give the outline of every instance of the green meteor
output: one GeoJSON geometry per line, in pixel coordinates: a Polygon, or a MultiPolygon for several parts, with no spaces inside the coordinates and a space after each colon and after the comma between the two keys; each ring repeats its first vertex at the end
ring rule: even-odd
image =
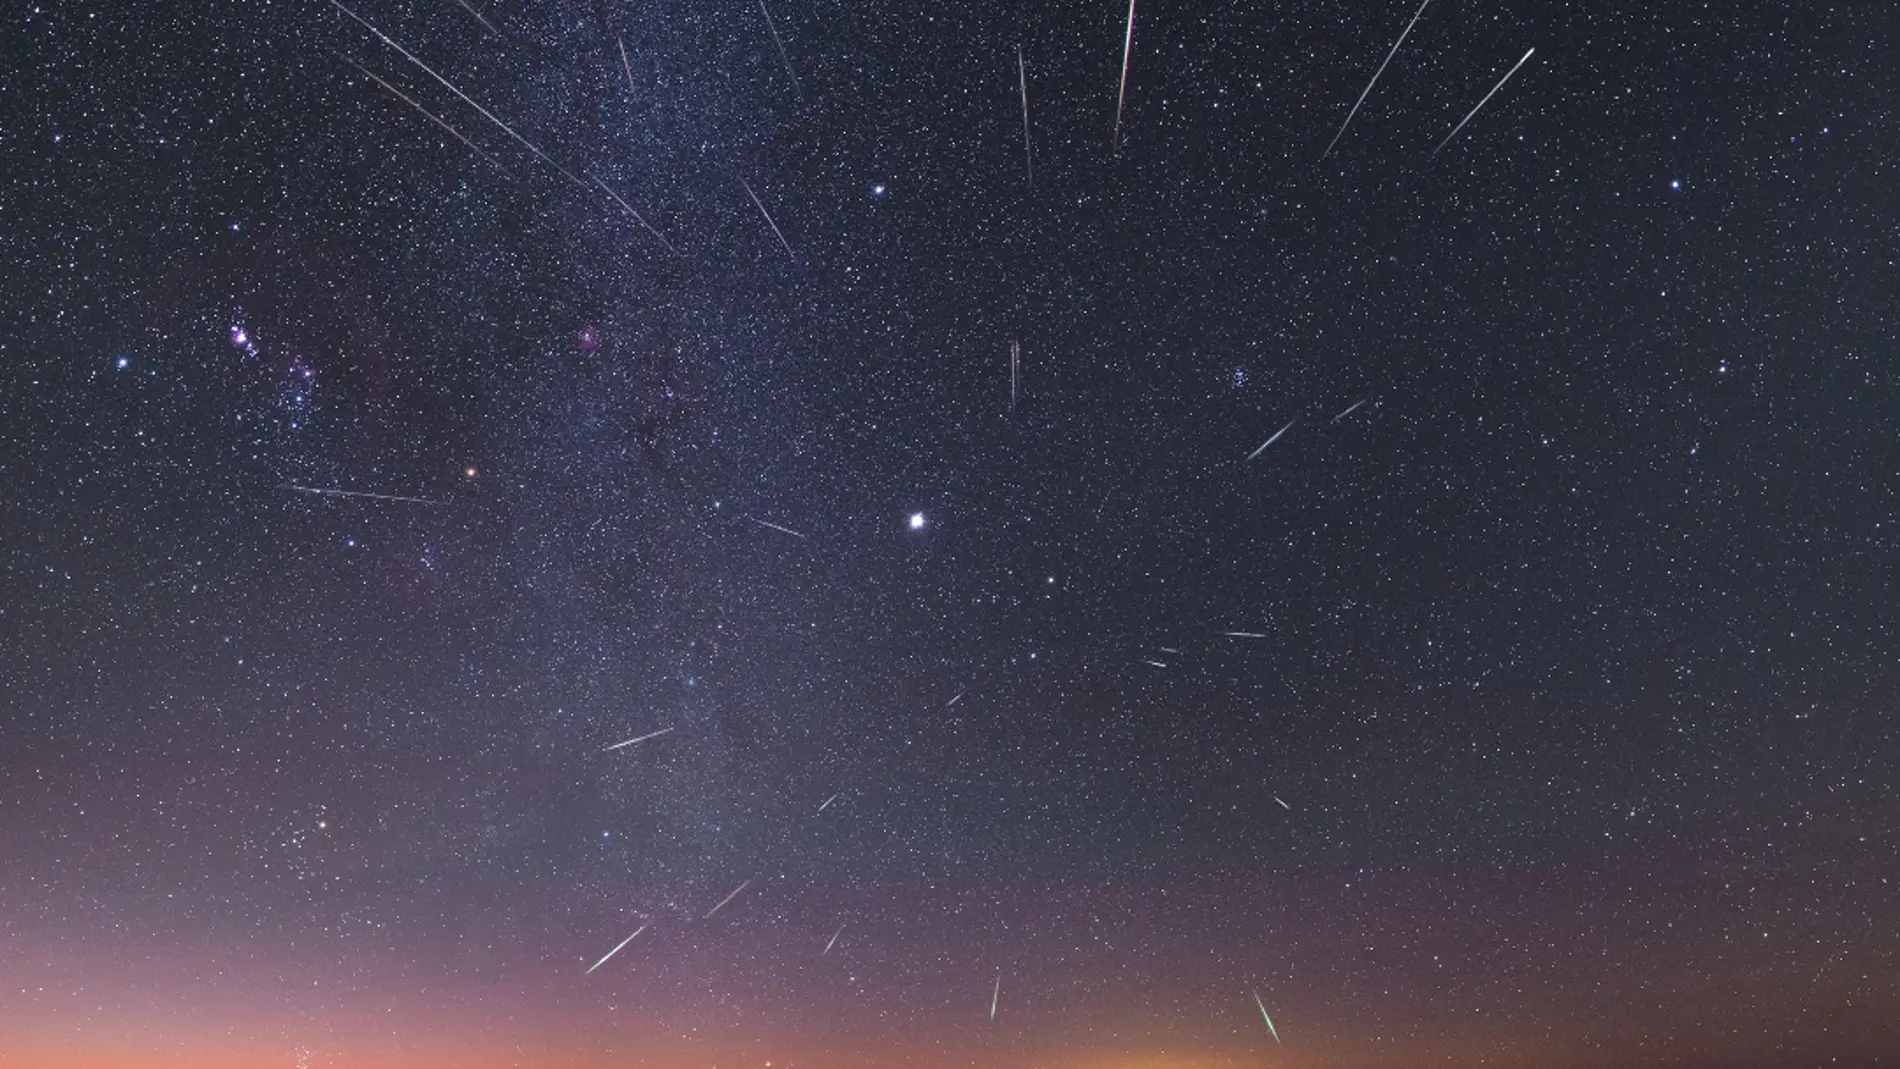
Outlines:
{"type": "Polygon", "coordinates": [[[1264,1005],[1257,992],[1253,992],[1253,996],[1267,1027],[1275,1039],[1277,1044],[1281,1042],[1273,1022],[1265,1009],[1264,1005]]]}

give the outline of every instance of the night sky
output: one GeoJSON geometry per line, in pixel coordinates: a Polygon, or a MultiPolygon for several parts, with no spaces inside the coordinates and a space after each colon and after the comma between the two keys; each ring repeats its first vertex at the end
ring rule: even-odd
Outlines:
{"type": "Polygon", "coordinates": [[[1143,2],[1033,3],[384,0],[88,5],[7,3],[0,50],[0,1058],[5,1069],[743,1069],[1145,1069],[1900,1065],[1900,11],[1885,3],[1143,2]]]}

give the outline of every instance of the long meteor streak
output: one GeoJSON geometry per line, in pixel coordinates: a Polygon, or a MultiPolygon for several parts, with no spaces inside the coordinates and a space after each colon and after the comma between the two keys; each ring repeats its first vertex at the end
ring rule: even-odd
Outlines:
{"type": "Polygon", "coordinates": [[[844,925],[841,925],[827,943],[823,951],[821,951],[821,957],[825,956],[837,941],[842,932],[844,925]]]}
{"type": "Polygon", "coordinates": [[[1534,46],[1515,64],[1434,150],[1432,154],[1434,158],[1464,127],[1504,85],[1531,56],[1535,51],[1534,46]]]}
{"type": "Polygon", "coordinates": [[[1423,0],[1420,7],[1367,85],[1321,157],[1322,161],[1330,154],[1382,74],[1432,0],[1423,0]]]}
{"type": "Polygon", "coordinates": [[[818,808],[817,813],[821,814],[841,796],[842,792],[840,791],[835,793],[831,796],[818,808]]]}
{"type": "Polygon", "coordinates": [[[782,62],[791,80],[798,98],[802,101],[802,90],[787,56],[781,39],[764,0],[760,0],[760,8],[764,16],[782,62]]]}
{"type": "Polygon", "coordinates": [[[1247,457],[1247,462],[1255,459],[1289,430],[1293,426],[1295,421],[1289,421],[1289,423],[1278,430],[1247,457]]]}
{"type": "Polygon", "coordinates": [[[633,745],[671,733],[675,728],[667,727],[641,736],[608,746],[603,752],[609,752],[633,745]]]}
{"type": "Polygon", "coordinates": [[[1116,117],[1112,141],[1114,147],[1119,148],[1119,130],[1122,119],[1127,79],[1132,49],[1132,36],[1135,23],[1136,7],[1136,0],[1130,0],[1125,34],[1124,51],[1117,105],[1116,117]]]}
{"type": "Polygon", "coordinates": [[[367,69],[339,53],[338,56],[368,78],[405,103],[461,142],[478,155],[506,173],[506,169],[500,162],[477,146],[468,138],[442,119],[424,108],[420,104],[386,81],[367,69]]]}
{"type": "Polygon", "coordinates": [[[498,126],[513,138],[578,186],[587,184],[561,166],[538,147],[524,138],[511,127],[464,93],[445,78],[399,44],[337,0],[331,0],[333,6],[366,28],[380,40],[406,58],[498,126]]]}
{"type": "Polygon", "coordinates": [[[1001,974],[999,970],[993,989],[992,1000],[990,1007],[990,1020],[994,1020],[996,1015],[998,1000],[1000,993],[1000,984],[1001,974]]]}
{"type": "Polygon", "coordinates": [[[723,899],[710,911],[706,914],[704,919],[709,919],[746,889],[752,881],[749,877],[723,899]]]}
{"type": "Polygon", "coordinates": [[[1275,1039],[1277,1044],[1282,1042],[1273,1023],[1257,993],[1253,991],[1253,996],[1267,1026],[1275,1039]]]}
{"type": "Polygon", "coordinates": [[[643,924],[640,928],[623,940],[586,971],[583,975],[589,975],[604,964],[646,929],[647,925],[643,924]]]}
{"type": "Polygon", "coordinates": [[[330,488],[317,488],[288,483],[287,488],[293,491],[315,495],[360,498],[438,506],[448,504],[451,502],[399,495],[352,491],[330,488]]]}
{"type": "Polygon", "coordinates": [[[1360,407],[1365,404],[1367,399],[1361,399],[1353,404],[1343,411],[1338,414],[1331,420],[1329,425],[1335,424],[1344,419],[1360,407]]]}
{"type": "Polygon", "coordinates": [[[1226,637],[1249,639],[1264,639],[1268,637],[1266,634],[1246,631],[1221,631],[1217,633],[1226,637]]]}

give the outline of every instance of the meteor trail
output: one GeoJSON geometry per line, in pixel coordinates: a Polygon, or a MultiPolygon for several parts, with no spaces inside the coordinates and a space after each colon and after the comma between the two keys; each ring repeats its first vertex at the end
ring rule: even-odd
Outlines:
{"type": "Polygon", "coordinates": [[[740,182],[784,248],[789,259],[795,259],[791,247],[762,203],[742,177],[740,182]]]}
{"type": "Polygon", "coordinates": [[[1127,78],[1132,50],[1132,36],[1135,22],[1136,0],[1130,0],[1125,35],[1124,52],[1118,96],[1116,117],[1112,139],[1113,146],[1118,149],[1119,145],[1119,130],[1122,118],[1127,78]]]}
{"type": "Polygon", "coordinates": [[[1026,170],[1029,188],[1033,189],[1033,159],[1031,147],[1029,111],[1026,88],[1026,73],[1020,44],[1017,51],[1024,135],[1026,170]]]}
{"type": "Polygon", "coordinates": [[[1329,426],[1337,423],[1345,418],[1364,404],[1366,403],[1366,399],[1362,399],[1356,402],[1346,409],[1338,414],[1330,421],[1329,426]]]}
{"type": "Polygon", "coordinates": [[[1226,637],[1253,639],[1266,639],[1268,636],[1262,633],[1249,632],[1245,631],[1221,631],[1217,633],[1226,637]]]}
{"type": "Polygon", "coordinates": [[[1287,803],[1276,795],[1277,796],[1273,796],[1274,800],[1286,810],[1291,811],[1292,807],[1287,803]]]}
{"type": "Polygon", "coordinates": [[[641,736],[608,746],[603,752],[609,752],[633,745],[671,733],[675,728],[667,727],[641,736]]]}
{"type": "Polygon", "coordinates": [[[1253,996],[1267,1026],[1275,1039],[1277,1044],[1281,1042],[1276,1029],[1257,993],[1254,991],[1253,996]]]}
{"type": "Polygon", "coordinates": [[[1020,346],[1018,341],[1012,340],[1011,345],[1010,372],[1010,404],[1012,409],[1016,406],[1018,391],[1020,355],[1020,346]]]}
{"type": "Polygon", "coordinates": [[[494,27],[472,6],[465,0],[455,0],[485,28],[499,38],[504,36],[494,27]]]}
{"type": "Polygon", "coordinates": [[[990,1007],[990,1019],[993,1021],[996,1015],[998,998],[1000,994],[1000,983],[1001,975],[999,970],[993,989],[992,1000],[990,1007]]]}
{"type": "Polygon", "coordinates": [[[816,812],[822,814],[842,793],[841,791],[835,793],[822,804],[816,812]]]}
{"type": "Polygon", "coordinates": [[[644,924],[585,971],[584,975],[589,975],[610,959],[642,932],[649,926],[644,924]]]}
{"type": "Polygon", "coordinates": [[[627,53],[624,44],[624,38],[617,36],[617,42],[631,93],[637,95],[637,90],[631,70],[627,53]]]}
{"type": "Polygon", "coordinates": [[[746,518],[756,524],[802,539],[808,539],[807,535],[770,522],[747,516],[746,518]]]}
{"type": "Polygon", "coordinates": [[[524,138],[508,125],[471,98],[407,50],[337,0],[330,0],[333,6],[366,28],[381,41],[398,52],[506,132],[513,138],[578,186],[587,184],[562,167],[538,147],[524,138]]]}
{"type": "Polygon", "coordinates": [[[678,250],[667,241],[662,234],[650,224],[620,196],[601,181],[597,175],[588,175],[600,189],[607,194],[671,253],[678,254],[678,250]]]}
{"type": "Polygon", "coordinates": [[[1432,153],[1433,158],[1444,148],[1504,85],[1531,56],[1535,50],[1533,46],[1524,55],[1479,102],[1438,146],[1432,153]]]}
{"type": "Polygon", "coordinates": [[[776,28],[764,1],[760,0],[760,6],[783,64],[791,80],[797,95],[802,103],[802,90],[787,56],[776,28]]]}
{"type": "Polygon", "coordinates": [[[959,701],[967,694],[967,688],[959,692],[946,703],[946,707],[954,706],[959,701]]]}
{"type": "Polygon", "coordinates": [[[288,489],[298,492],[316,495],[361,498],[437,506],[448,504],[451,502],[408,496],[310,487],[288,483],[288,489]]]}
{"type": "Polygon", "coordinates": [[[749,877],[717,904],[703,919],[709,919],[746,889],[752,881],[749,877]]]}
{"type": "Polygon", "coordinates": [[[1426,9],[1432,0],[1423,0],[1419,8],[1363,91],[1322,156],[1322,161],[1330,154],[1389,63],[1426,9]]]}
{"type": "Polygon", "coordinates": [[[827,943],[820,956],[822,957],[826,955],[836,942],[842,932],[844,925],[841,925],[827,943]]]}
{"type": "Polygon", "coordinates": [[[1294,425],[1294,421],[1289,421],[1289,423],[1278,430],[1247,457],[1247,462],[1255,459],[1283,435],[1294,425]]]}
{"type": "Polygon", "coordinates": [[[475,153],[506,173],[506,169],[500,162],[478,147],[469,139],[445,121],[424,108],[417,102],[372,72],[339,53],[337,57],[342,59],[370,79],[470,148],[475,153]]]}

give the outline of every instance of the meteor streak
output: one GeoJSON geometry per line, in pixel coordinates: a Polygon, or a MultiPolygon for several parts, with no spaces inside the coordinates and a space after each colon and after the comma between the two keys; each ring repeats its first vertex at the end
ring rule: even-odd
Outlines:
{"type": "Polygon", "coordinates": [[[743,882],[706,914],[704,919],[709,919],[746,889],[752,881],[750,878],[743,882]]]}
{"type": "Polygon", "coordinates": [[[1017,51],[1023,123],[1027,180],[1029,187],[1033,190],[1033,159],[1031,147],[1029,111],[1026,88],[1026,73],[1020,44],[1017,51]]]}
{"type": "Polygon", "coordinates": [[[1247,457],[1247,462],[1255,459],[1283,435],[1293,426],[1295,421],[1289,421],[1289,423],[1278,430],[1247,457]]]}
{"type": "Polygon", "coordinates": [[[998,1000],[1000,993],[1000,984],[1001,974],[999,970],[993,989],[992,1000],[990,1007],[990,1020],[994,1020],[996,1015],[998,1000]]]}
{"type": "Polygon", "coordinates": [[[840,797],[842,792],[835,793],[831,796],[821,805],[817,811],[818,814],[823,814],[821,813],[840,797]]]}
{"type": "Polygon", "coordinates": [[[1124,51],[1117,105],[1116,117],[1112,139],[1113,146],[1119,148],[1119,130],[1122,119],[1126,86],[1132,48],[1132,36],[1135,24],[1136,0],[1130,0],[1125,34],[1124,51]]]}
{"type": "Polygon", "coordinates": [[[513,138],[578,186],[587,184],[562,167],[538,147],[524,138],[510,126],[464,93],[418,58],[337,0],[330,0],[333,6],[366,28],[380,40],[406,58],[506,132],[513,138]]]}
{"type": "Polygon", "coordinates": [[[740,182],[784,248],[789,259],[795,259],[792,249],[782,233],[750,186],[742,178],[740,182]]]}
{"type": "Polygon", "coordinates": [[[790,63],[777,30],[764,0],[760,0],[760,7],[764,16],[782,62],[791,80],[797,95],[802,102],[802,90],[790,63]]]}
{"type": "Polygon", "coordinates": [[[438,506],[449,504],[451,502],[399,495],[351,491],[339,489],[310,487],[288,483],[287,488],[294,491],[314,495],[360,498],[438,506]]]}
{"type": "Polygon", "coordinates": [[[844,925],[841,925],[827,943],[820,956],[822,957],[826,955],[836,942],[842,932],[844,925]]]}
{"type": "Polygon", "coordinates": [[[1329,425],[1335,424],[1344,419],[1364,404],[1365,404],[1367,399],[1362,399],[1356,402],[1346,409],[1338,414],[1330,421],[1329,425]]]}
{"type": "Polygon", "coordinates": [[[779,525],[753,517],[747,516],[746,518],[758,525],[768,528],[802,539],[808,539],[807,535],[779,525]]]}
{"type": "Polygon", "coordinates": [[[1423,0],[1419,8],[1363,91],[1322,156],[1322,161],[1329,155],[1367,97],[1387,66],[1428,6],[1431,0],[1423,0]]]}
{"type": "Polygon", "coordinates": [[[608,746],[603,752],[609,752],[633,745],[671,733],[675,728],[667,727],[641,736],[608,746]]]}
{"type": "Polygon", "coordinates": [[[585,971],[584,975],[589,975],[610,959],[642,932],[649,926],[644,924],[585,971]]]}
{"type": "Polygon", "coordinates": [[[1257,993],[1254,991],[1253,996],[1267,1026],[1275,1039],[1277,1044],[1281,1042],[1276,1029],[1257,993]]]}
{"type": "Polygon", "coordinates": [[[478,155],[506,173],[506,169],[500,162],[478,147],[469,139],[441,118],[423,108],[420,104],[377,75],[346,57],[337,55],[370,79],[460,141],[478,155]]]}
{"type": "Polygon", "coordinates": [[[617,203],[671,253],[678,254],[678,250],[667,241],[663,235],[649,223],[623,199],[596,176],[589,174],[595,184],[617,203]]]}
{"type": "Polygon", "coordinates": [[[1531,56],[1535,51],[1534,46],[1514,65],[1438,146],[1431,154],[1434,158],[1464,127],[1504,85],[1531,56]]]}

